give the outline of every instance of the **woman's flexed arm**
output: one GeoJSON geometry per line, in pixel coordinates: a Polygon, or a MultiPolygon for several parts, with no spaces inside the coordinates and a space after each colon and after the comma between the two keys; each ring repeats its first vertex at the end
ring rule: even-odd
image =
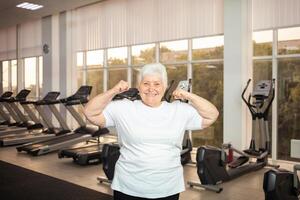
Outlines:
{"type": "Polygon", "coordinates": [[[209,126],[215,122],[218,117],[219,113],[217,109],[212,103],[205,99],[197,95],[186,91],[181,89],[176,89],[173,93],[173,95],[175,99],[188,100],[192,103],[191,104],[203,118],[202,123],[202,128],[205,128],[209,126]]]}
{"type": "Polygon", "coordinates": [[[128,90],[129,88],[128,82],[122,80],[111,89],[103,93],[98,95],[89,101],[86,105],[84,109],[84,113],[87,118],[90,122],[94,124],[102,127],[105,126],[105,119],[103,113],[104,109],[113,98],[116,95],[123,92],[128,90]]]}

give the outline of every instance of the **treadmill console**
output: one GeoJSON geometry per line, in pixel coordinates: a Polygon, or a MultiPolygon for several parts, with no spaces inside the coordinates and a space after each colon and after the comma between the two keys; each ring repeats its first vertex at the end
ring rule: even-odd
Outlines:
{"type": "Polygon", "coordinates": [[[60,94],[60,92],[48,92],[44,97],[42,100],[47,101],[56,100],[57,98],[60,94]]]}
{"type": "Polygon", "coordinates": [[[92,88],[92,86],[81,86],[74,95],[71,96],[67,98],[67,101],[70,101],[78,99],[85,99],[90,95],[92,88]]]}
{"type": "Polygon", "coordinates": [[[12,96],[13,92],[7,91],[3,93],[0,98],[8,98],[12,96]]]}
{"type": "Polygon", "coordinates": [[[269,96],[272,89],[272,81],[270,80],[262,80],[258,82],[255,86],[253,91],[252,96],[256,98],[263,99],[267,98],[269,96]]]}
{"type": "Polygon", "coordinates": [[[26,89],[21,90],[17,95],[16,94],[15,100],[20,101],[25,101],[27,96],[28,96],[31,91],[26,89]]]}
{"type": "Polygon", "coordinates": [[[133,101],[136,100],[140,99],[139,92],[137,88],[130,88],[130,89],[114,96],[113,100],[120,100],[125,98],[133,101]]]}
{"type": "Polygon", "coordinates": [[[189,91],[189,87],[190,88],[188,80],[182,80],[184,81],[180,81],[177,87],[177,89],[181,89],[187,91],[189,91]]]}

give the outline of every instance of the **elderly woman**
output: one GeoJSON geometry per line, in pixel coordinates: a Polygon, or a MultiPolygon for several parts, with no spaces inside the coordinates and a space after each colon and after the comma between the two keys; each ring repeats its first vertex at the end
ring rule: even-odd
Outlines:
{"type": "Polygon", "coordinates": [[[129,89],[128,83],[122,80],[111,89],[93,98],[86,106],[84,112],[88,119],[93,123],[102,127],[115,127],[118,135],[118,141],[120,145],[120,156],[116,164],[114,178],[111,186],[114,191],[114,200],[139,200],[146,199],[179,200],[179,193],[185,190],[183,172],[183,168],[180,161],[180,155],[182,146],[182,142],[185,130],[194,130],[206,128],[212,124],[217,118],[219,114],[215,106],[208,101],[192,93],[177,88],[173,93],[175,99],[189,100],[191,104],[184,103],[180,101],[174,101],[170,103],[161,100],[167,87],[167,74],[165,66],[159,63],[145,65],[140,72],[138,88],[142,100],[131,101],[127,99],[116,101],[111,101],[114,96],[129,89]]]}

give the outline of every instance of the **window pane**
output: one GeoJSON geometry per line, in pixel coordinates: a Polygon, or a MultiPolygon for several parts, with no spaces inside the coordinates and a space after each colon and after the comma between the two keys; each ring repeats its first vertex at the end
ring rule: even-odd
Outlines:
{"type": "Polygon", "coordinates": [[[253,32],[253,55],[256,56],[271,56],[272,54],[272,48],[273,34],[272,30],[268,30],[270,31],[265,31],[253,32]]]}
{"type": "Polygon", "coordinates": [[[132,49],[132,64],[135,65],[141,65],[149,63],[151,63],[155,62],[155,44],[147,44],[145,45],[141,45],[133,46],[132,49]]]}
{"type": "Polygon", "coordinates": [[[179,61],[187,61],[188,49],[188,41],[186,40],[182,40],[178,41],[166,42],[160,43],[160,61],[164,63],[173,63],[179,61]]]}
{"type": "Polygon", "coordinates": [[[192,58],[193,60],[210,59],[221,59],[223,58],[224,44],[224,37],[222,36],[212,36],[214,37],[209,37],[193,39],[192,44],[193,48],[192,49],[192,58]]]}
{"type": "Polygon", "coordinates": [[[103,67],[103,50],[97,50],[93,51],[89,51],[87,52],[87,56],[86,63],[87,61],[87,66],[92,67],[103,67]]]}
{"type": "Polygon", "coordinates": [[[9,61],[3,61],[2,64],[2,82],[3,92],[6,91],[10,90],[9,89],[9,61]]]}
{"type": "Polygon", "coordinates": [[[176,86],[179,82],[179,81],[183,80],[187,80],[187,66],[185,65],[166,65],[166,68],[168,76],[168,82],[171,83],[169,82],[173,80],[176,82],[174,83],[176,86]]]}
{"type": "Polygon", "coordinates": [[[82,70],[77,70],[77,80],[78,88],[83,85],[85,85],[85,83],[83,81],[83,77],[84,73],[83,75],[84,71],[82,70]]]}
{"type": "Polygon", "coordinates": [[[92,90],[90,97],[91,98],[97,95],[98,94],[103,93],[103,70],[97,69],[93,69],[91,70],[87,70],[87,85],[89,85],[93,87],[92,90]]]}
{"type": "Polygon", "coordinates": [[[36,57],[32,57],[30,58],[25,58],[24,61],[24,73],[25,85],[25,89],[27,89],[31,90],[31,91],[28,97],[36,97],[36,77],[37,79],[36,70],[36,57]]]}
{"type": "Polygon", "coordinates": [[[294,27],[296,28],[279,29],[278,32],[278,53],[279,55],[292,54],[300,54],[300,27],[294,27]]]}
{"type": "Polygon", "coordinates": [[[17,92],[17,60],[12,60],[11,63],[11,81],[12,87],[12,91],[15,95],[17,92]]]}
{"type": "Polygon", "coordinates": [[[196,147],[203,145],[221,146],[223,142],[223,63],[209,63],[205,64],[193,64],[193,81],[192,79],[193,86],[193,93],[194,93],[212,102],[218,109],[220,114],[216,122],[211,126],[203,130],[197,131],[193,131],[192,134],[193,146],[196,147]]]}
{"type": "Polygon", "coordinates": [[[110,89],[114,86],[121,80],[127,81],[127,68],[110,68],[108,72],[108,89],[110,89]]]}
{"type": "Polygon", "coordinates": [[[43,87],[43,58],[41,55],[39,58],[39,87],[40,95],[43,87]]]}
{"type": "Polygon", "coordinates": [[[142,67],[135,67],[133,68],[132,69],[132,87],[137,88],[138,86],[138,80],[139,72],[141,68],[142,67]]]}
{"type": "MultiPolygon", "coordinates": [[[[272,80],[272,60],[264,60],[260,61],[256,60],[258,61],[254,61],[253,66],[253,87],[261,80],[272,80]]],[[[268,118],[268,125],[270,142],[270,146],[272,146],[272,109],[269,109],[268,118]]],[[[255,122],[252,122],[252,127],[255,127],[255,122]]],[[[249,108],[247,112],[251,112],[249,110],[249,108]]],[[[270,152],[271,154],[271,150],[270,148],[270,152]]],[[[250,142],[249,144],[246,145],[250,145],[250,142]]],[[[247,95],[246,98],[247,100],[247,95]]],[[[246,83],[245,84],[246,86],[246,83]]]]}
{"type": "Polygon", "coordinates": [[[123,47],[119,48],[112,48],[107,50],[108,58],[108,65],[110,66],[127,65],[127,47],[123,47]]]}
{"type": "Polygon", "coordinates": [[[299,57],[294,59],[280,59],[278,62],[278,99],[278,159],[289,160],[295,160],[300,161],[300,159],[291,158],[290,156],[291,148],[290,144],[292,139],[300,139],[300,76],[300,61],[299,57]]]}
{"type": "Polygon", "coordinates": [[[264,80],[271,80],[272,78],[272,60],[255,60],[253,64],[253,85],[254,85],[259,82],[257,81],[264,80]]]}
{"type": "Polygon", "coordinates": [[[84,56],[83,52],[77,52],[76,57],[77,62],[76,63],[77,67],[83,67],[83,56],[84,56]]]}

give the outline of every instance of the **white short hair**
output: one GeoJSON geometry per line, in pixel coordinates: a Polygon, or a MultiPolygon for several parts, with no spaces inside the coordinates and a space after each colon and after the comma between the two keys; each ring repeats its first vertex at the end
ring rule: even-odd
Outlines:
{"type": "Polygon", "coordinates": [[[138,82],[140,83],[140,81],[145,77],[143,76],[150,75],[154,75],[156,74],[160,76],[162,80],[163,84],[165,87],[166,88],[168,84],[168,80],[166,68],[163,64],[159,63],[150,63],[152,64],[148,64],[144,65],[140,71],[139,78],[138,82]]]}

